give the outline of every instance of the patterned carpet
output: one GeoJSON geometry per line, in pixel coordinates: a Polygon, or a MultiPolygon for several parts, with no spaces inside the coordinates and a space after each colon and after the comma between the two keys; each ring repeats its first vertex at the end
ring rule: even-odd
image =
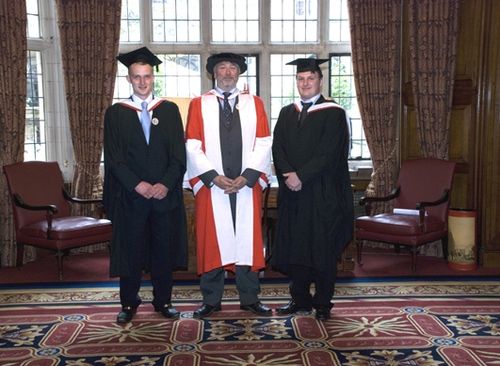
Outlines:
{"type": "MultiPolygon", "coordinates": [[[[0,286],[0,365],[5,366],[21,365],[26,366],[64,365],[143,366],[161,365],[182,366],[204,365],[251,366],[347,365],[352,366],[375,366],[500,365],[500,278],[476,278],[447,280],[419,281],[381,279],[376,281],[346,280],[338,283],[331,320],[319,323],[312,314],[259,318],[239,309],[234,285],[228,284],[222,311],[205,320],[192,319],[192,311],[199,305],[200,297],[197,285],[179,285],[175,287],[175,307],[183,312],[181,318],[173,322],[156,314],[150,305],[151,289],[146,283],[141,295],[144,301],[132,323],[121,327],[115,323],[119,303],[116,283],[74,284],[61,288],[56,285],[22,286],[0,286]]],[[[264,283],[262,287],[262,301],[274,308],[288,300],[287,283],[264,283]]]]}

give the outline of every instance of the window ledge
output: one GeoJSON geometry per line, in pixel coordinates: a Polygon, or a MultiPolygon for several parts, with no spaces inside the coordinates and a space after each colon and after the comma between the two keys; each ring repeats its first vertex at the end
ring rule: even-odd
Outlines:
{"type": "Polygon", "coordinates": [[[373,171],[372,162],[368,160],[358,161],[354,160],[350,160],[349,163],[349,168],[351,179],[369,180],[371,179],[372,171],[373,171]]]}

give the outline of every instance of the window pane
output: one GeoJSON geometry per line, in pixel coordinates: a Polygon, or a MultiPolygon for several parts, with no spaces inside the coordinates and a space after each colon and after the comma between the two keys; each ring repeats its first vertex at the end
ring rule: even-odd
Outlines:
{"type": "Polygon", "coordinates": [[[224,39],[224,26],[222,21],[214,21],[216,20],[212,21],[212,36],[213,40],[217,40],[224,39]]]}
{"type": "Polygon", "coordinates": [[[237,21],[235,22],[235,26],[236,32],[235,30],[236,41],[239,42],[244,42],[248,39],[247,28],[247,23],[243,21],[237,21]]]}
{"type": "MultiPolygon", "coordinates": [[[[165,39],[165,37],[168,37],[164,34],[166,33],[165,26],[164,22],[157,21],[153,21],[152,24],[153,36],[153,40],[161,39],[165,39]]],[[[172,33],[175,34],[175,32],[172,33]]]]}
{"type": "Polygon", "coordinates": [[[297,58],[315,56],[310,54],[273,54],[270,56],[271,72],[271,129],[273,130],[281,108],[291,103],[299,97],[296,87],[295,80],[296,68],[292,65],[287,65],[285,64],[297,58]]]}
{"type": "Polygon", "coordinates": [[[348,14],[347,0],[330,0],[329,23],[329,40],[333,42],[350,42],[350,34],[348,14]]]}
{"type": "Polygon", "coordinates": [[[351,55],[333,55],[330,57],[331,63],[330,86],[330,97],[333,99],[345,109],[350,119],[351,137],[352,146],[350,159],[371,159],[363,129],[360,115],[357,103],[354,81],[354,76],[352,70],[352,64],[351,55]]]}
{"type": "Polygon", "coordinates": [[[237,85],[238,89],[248,91],[253,94],[259,95],[258,84],[257,82],[258,58],[257,56],[249,55],[245,55],[247,66],[246,72],[240,75],[237,85]]]}
{"type": "Polygon", "coordinates": [[[231,42],[233,43],[258,42],[260,38],[259,23],[259,0],[213,0],[212,5],[212,40],[215,42],[231,42]]]}
{"type": "Polygon", "coordinates": [[[158,84],[155,88],[155,93],[160,96],[185,97],[191,97],[200,95],[201,91],[201,78],[200,55],[194,54],[163,54],[157,56],[163,61],[155,78],[155,83],[158,84]],[[164,89],[160,89],[161,84],[164,89]],[[160,81],[160,84],[156,82],[160,81]]]}
{"type": "MultiPolygon", "coordinates": [[[[158,40],[162,40],[171,42],[175,42],[177,33],[176,25],[177,26],[176,22],[173,20],[171,21],[159,22],[163,24],[164,32],[163,38],[159,38],[158,40]]],[[[155,42],[158,39],[154,39],[155,42]]]]}
{"type": "Polygon", "coordinates": [[[38,0],[26,0],[27,18],[27,38],[40,38],[40,17],[38,4],[38,0]]]}
{"type": "Polygon", "coordinates": [[[270,28],[270,37],[271,42],[277,42],[282,40],[283,38],[283,33],[282,35],[283,30],[282,23],[277,21],[271,21],[270,28]]]}
{"type": "Polygon", "coordinates": [[[27,57],[27,83],[26,106],[25,148],[24,155],[24,160],[46,160],[46,147],[45,124],[44,107],[43,109],[44,100],[42,91],[43,87],[42,67],[41,62],[41,52],[33,51],[28,50],[27,57]]]}
{"type": "Polygon", "coordinates": [[[128,22],[128,38],[129,42],[140,42],[141,40],[141,25],[139,20],[132,20],[128,22]]]}
{"type": "Polygon", "coordinates": [[[168,42],[172,43],[179,42],[187,43],[192,42],[200,42],[200,14],[199,9],[200,5],[199,0],[152,0],[153,9],[152,14],[152,22],[154,30],[152,34],[154,42],[168,42]]]}
{"type": "Polygon", "coordinates": [[[294,23],[293,21],[283,21],[281,24],[281,25],[283,29],[283,37],[282,41],[285,42],[292,42],[294,39],[294,34],[295,30],[294,23]]]}
{"type": "Polygon", "coordinates": [[[187,22],[183,21],[177,21],[177,32],[178,36],[176,40],[171,40],[174,41],[185,42],[189,41],[188,29],[188,25],[187,22]]]}
{"type": "Polygon", "coordinates": [[[295,32],[294,39],[294,40],[299,42],[303,42],[306,40],[305,27],[305,22],[301,21],[297,21],[294,25],[295,25],[294,34],[295,32]]]}
{"type": "Polygon", "coordinates": [[[120,42],[124,43],[131,42],[139,42],[142,38],[141,34],[140,21],[140,0],[122,0],[121,21],[120,38],[120,42]]]}
{"type": "Polygon", "coordinates": [[[188,1],[184,0],[182,1],[177,1],[177,6],[176,19],[181,20],[185,20],[189,19],[188,8],[188,1]]]}
{"type": "Polygon", "coordinates": [[[235,22],[231,20],[227,20],[229,21],[223,21],[224,33],[224,37],[222,41],[235,43],[233,42],[235,42],[236,35],[235,22]]]}
{"type": "Polygon", "coordinates": [[[200,21],[196,21],[192,20],[188,22],[189,26],[189,36],[188,41],[191,42],[199,42],[200,40],[200,21]]]}
{"type": "MultiPolygon", "coordinates": [[[[164,97],[193,97],[201,94],[201,78],[200,55],[194,54],[156,54],[162,62],[157,73],[155,69],[155,77],[154,92],[155,96],[164,97]]],[[[115,85],[114,98],[115,102],[124,99],[129,98],[133,92],[131,87],[126,78],[128,71],[126,67],[119,63],[117,79],[115,85]]]]}
{"type": "MultiPolygon", "coordinates": [[[[224,0],[222,6],[223,6],[222,10],[223,18],[227,20],[230,19],[235,19],[235,15],[236,11],[235,6],[235,0],[224,0]]],[[[243,0],[242,3],[244,2],[243,0]]]]}
{"type": "Polygon", "coordinates": [[[287,43],[292,42],[317,42],[318,12],[318,0],[271,0],[271,41],[287,43]]]}
{"type": "Polygon", "coordinates": [[[310,21],[305,23],[306,27],[305,33],[306,37],[305,40],[308,42],[315,42],[317,39],[317,30],[318,26],[316,21],[310,21]]]}

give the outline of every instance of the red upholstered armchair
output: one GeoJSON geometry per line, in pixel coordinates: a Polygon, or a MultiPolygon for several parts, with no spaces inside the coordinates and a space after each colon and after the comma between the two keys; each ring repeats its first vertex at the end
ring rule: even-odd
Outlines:
{"type": "Polygon", "coordinates": [[[447,223],[450,194],[455,166],[454,162],[432,158],[424,158],[403,161],[396,187],[387,197],[362,197],[359,205],[366,205],[366,216],[358,217],[355,222],[355,231],[357,247],[357,262],[361,264],[362,249],[364,240],[383,242],[395,245],[398,252],[400,246],[406,246],[410,248],[412,259],[412,271],[416,271],[416,259],[418,247],[441,239],[445,256],[447,252],[447,236],[448,230],[447,223]],[[393,200],[394,211],[373,215],[371,204],[378,201],[389,201],[393,200]]]}
{"type": "Polygon", "coordinates": [[[56,254],[59,279],[63,280],[63,256],[71,249],[111,241],[112,227],[110,220],[81,216],[71,216],[71,203],[80,203],[85,204],[102,202],[97,199],[81,199],[73,198],[64,190],[63,177],[57,162],[49,162],[31,161],[7,165],[3,167],[12,201],[17,247],[17,267],[22,266],[23,259],[24,245],[29,245],[54,251],[56,254]]]}

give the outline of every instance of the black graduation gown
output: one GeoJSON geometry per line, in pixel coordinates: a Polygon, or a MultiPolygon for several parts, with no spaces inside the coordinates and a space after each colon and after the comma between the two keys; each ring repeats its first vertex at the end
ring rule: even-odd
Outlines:
{"type": "MultiPolygon", "coordinates": [[[[345,111],[341,108],[333,106],[329,108],[310,112],[302,126],[298,124],[298,112],[294,104],[283,107],[274,130],[273,143],[273,160],[279,184],[278,201],[278,227],[272,251],[271,263],[274,268],[287,274],[289,264],[297,264],[321,270],[333,268],[342,251],[352,238],[353,226],[353,199],[348,166],[349,132],[345,111]],[[284,182],[282,173],[293,172],[297,173],[302,183],[302,189],[296,192],[289,190],[284,182]]],[[[322,95],[315,105],[327,102],[322,95]]]]}
{"type": "MultiPolygon", "coordinates": [[[[177,105],[165,100],[153,110],[152,120],[157,119],[159,123],[151,126],[149,146],[146,142],[136,110],[119,103],[110,106],[105,113],[104,134],[104,162],[105,170],[103,200],[107,215],[113,224],[113,236],[111,246],[110,271],[111,276],[128,276],[128,256],[127,249],[136,244],[128,241],[127,226],[124,222],[126,214],[133,214],[134,201],[142,198],[134,189],[141,180],[154,184],[160,182],[170,189],[165,199],[152,201],[155,210],[168,213],[168,223],[165,223],[165,228],[169,228],[169,240],[164,243],[172,257],[164,259],[170,264],[165,268],[182,269],[187,267],[187,240],[186,217],[183,198],[182,183],[186,167],[186,158],[182,120],[177,105]]],[[[149,267],[149,263],[144,263],[145,270],[149,267]]]]}

